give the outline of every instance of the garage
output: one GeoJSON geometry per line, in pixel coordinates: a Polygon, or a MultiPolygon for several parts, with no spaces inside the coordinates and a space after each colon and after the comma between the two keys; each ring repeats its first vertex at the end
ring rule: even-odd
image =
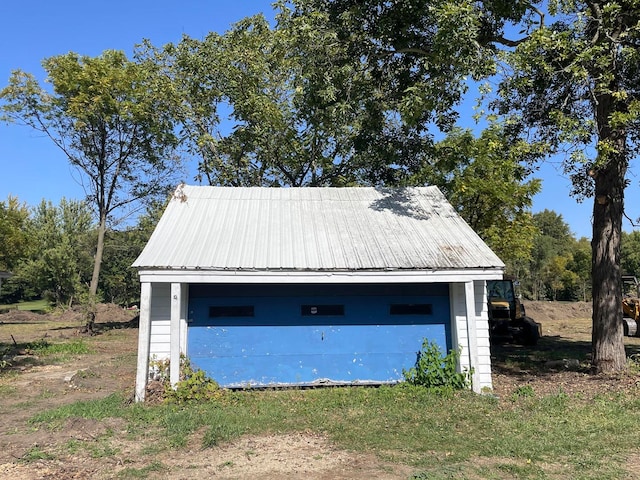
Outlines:
{"type": "Polygon", "coordinates": [[[338,188],[322,187],[310,188],[214,187],[179,185],[153,233],[134,265],[139,271],[141,291],[136,400],[143,400],[155,360],[169,361],[171,385],[178,383],[182,355],[224,387],[247,387],[394,383],[402,380],[402,370],[412,367],[424,338],[438,344],[444,353],[457,348],[460,352],[458,371],[471,371],[473,391],[491,389],[491,366],[485,281],[501,279],[505,266],[455,211],[435,186],[395,189],[366,187],[338,188]]]}
{"type": "Polygon", "coordinates": [[[329,384],[363,384],[396,382],[402,378],[402,370],[413,366],[423,338],[436,342],[444,352],[451,348],[451,340],[448,289],[442,285],[339,285],[291,285],[284,289],[277,285],[254,285],[222,286],[200,285],[191,286],[189,300],[188,347],[191,362],[225,387],[251,387],[329,384]]]}

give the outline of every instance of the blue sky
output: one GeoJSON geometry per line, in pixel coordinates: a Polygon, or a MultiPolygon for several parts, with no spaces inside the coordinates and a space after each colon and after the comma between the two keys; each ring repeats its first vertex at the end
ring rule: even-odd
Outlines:
{"type": "MultiPolygon", "coordinates": [[[[260,0],[225,2],[214,0],[185,0],[181,2],[162,0],[143,0],[99,2],[72,0],[4,0],[0,5],[0,16],[3,20],[3,26],[0,30],[0,87],[5,86],[12,70],[20,68],[43,80],[44,72],[40,63],[42,59],[72,51],[85,55],[97,56],[107,49],[120,49],[130,54],[134,45],[146,37],[156,46],[179,41],[183,34],[202,39],[209,31],[224,32],[235,22],[247,16],[262,12],[269,17],[274,16],[270,0],[260,0]]],[[[0,201],[11,195],[33,207],[44,198],[57,204],[61,198],[80,199],[85,196],[77,179],[77,173],[70,168],[66,158],[50,141],[37,132],[21,126],[0,124],[0,201]]],[[[559,166],[549,162],[543,166],[537,176],[543,179],[543,191],[534,200],[533,212],[549,209],[561,214],[577,237],[591,237],[591,199],[579,204],[569,196],[569,180],[563,177],[559,166]]],[[[627,209],[631,217],[640,216],[638,178],[631,177],[632,183],[627,192],[627,209]]],[[[473,112],[461,112],[461,117],[470,116],[473,112]]],[[[627,231],[631,226],[626,222],[627,231]]]]}

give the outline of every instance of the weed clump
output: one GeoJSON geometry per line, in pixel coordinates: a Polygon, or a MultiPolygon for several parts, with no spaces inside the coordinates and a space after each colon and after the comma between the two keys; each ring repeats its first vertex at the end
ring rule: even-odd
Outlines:
{"type": "Polygon", "coordinates": [[[178,404],[184,404],[194,402],[204,402],[220,400],[224,393],[216,381],[208,377],[204,371],[193,367],[187,357],[182,355],[180,361],[180,378],[174,387],[171,385],[169,373],[169,360],[153,362],[152,367],[156,379],[160,381],[163,387],[163,401],[167,403],[178,404]]]}
{"type": "Polygon", "coordinates": [[[471,384],[471,371],[457,372],[457,366],[460,354],[459,350],[452,350],[446,355],[444,355],[437,343],[424,339],[422,345],[422,349],[417,354],[416,364],[408,370],[403,369],[403,376],[405,381],[412,385],[424,387],[439,393],[446,393],[454,390],[467,389],[471,384]]]}

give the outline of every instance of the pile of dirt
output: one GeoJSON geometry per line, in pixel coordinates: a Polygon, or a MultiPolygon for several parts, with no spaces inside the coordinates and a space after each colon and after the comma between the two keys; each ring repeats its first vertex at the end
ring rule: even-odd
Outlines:
{"type": "Polygon", "coordinates": [[[0,313],[0,325],[4,324],[21,323],[31,323],[36,322],[42,318],[41,314],[29,311],[9,310],[4,313],[0,313]]]}
{"type": "Polygon", "coordinates": [[[526,315],[543,324],[550,321],[578,319],[591,318],[592,312],[592,304],[589,302],[562,302],[540,301],[526,301],[525,299],[524,303],[526,310],[526,315]]]}
{"type": "Polygon", "coordinates": [[[137,309],[127,309],[112,303],[108,303],[106,304],[101,304],[97,305],[96,314],[96,323],[102,323],[127,322],[138,315],[137,309]]]}
{"type": "MultiPolygon", "coordinates": [[[[48,313],[40,313],[15,309],[0,314],[0,325],[19,325],[34,324],[50,322],[56,322],[68,324],[77,324],[79,328],[84,325],[86,318],[85,310],[82,307],[76,306],[69,309],[56,309],[48,313]]],[[[96,305],[96,315],[95,322],[99,328],[114,328],[133,327],[137,326],[138,318],[138,309],[126,309],[116,304],[109,303],[96,305]]]]}

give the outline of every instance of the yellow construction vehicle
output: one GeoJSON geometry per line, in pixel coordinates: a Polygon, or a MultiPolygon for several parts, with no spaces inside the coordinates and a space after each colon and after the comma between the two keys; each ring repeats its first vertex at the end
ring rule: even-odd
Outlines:
{"type": "Polygon", "coordinates": [[[515,288],[519,284],[512,279],[506,278],[502,280],[487,281],[487,290],[490,334],[493,342],[501,341],[512,341],[526,345],[536,345],[542,333],[541,324],[526,316],[524,305],[521,302],[515,288]]]}

